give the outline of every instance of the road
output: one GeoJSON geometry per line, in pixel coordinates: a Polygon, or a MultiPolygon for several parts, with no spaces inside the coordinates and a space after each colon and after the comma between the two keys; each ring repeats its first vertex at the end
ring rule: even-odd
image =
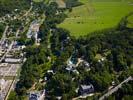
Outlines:
{"type": "Polygon", "coordinates": [[[12,41],[9,47],[3,56],[1,57],[0,61],[1,63],[3,59],[4,60],[5,57],[10,51],[11,50],[14,43],[14,41],[12,41]]]}
{"type": "MultiPolygon", "coordinates": [[[[5,40],[7,31],[9,28],[9,26],[7,25],[3,33],[3,35],[0,41],[0,43],[1,45],[4,40],[5,40]]],[[[20,20],[24,17],[28,15],[33,8],[33,3],[31,1],[31,6],[27,12],[20,17],[17,18],[20,20]]],[[[19,30],[18,30],[16,34],[16,38],[18,36],[19,30]]]]}
{"type": "Polygon", "coordinates": [[[3,33],[1,40],[0,39],[0,43],[1,45],[4,40],[5,40],[7,31],[9,28],[9,26],[7,25],[3,33]]]}
{"type": "Polygon", "coordinates": [[[133,78],[130,76],[122,82],[114,88],[110,90],[105,94],[101,97],[100,96],[99,100],[103,100],[115,92],[120,88],[121,88],[123,84],[129,82],[131,80],[133,80],[133,78]]]}
{"type": "Polygon", "coordinates": [[[27,12],[17,19],[20,19],[18,20],[22,19],[22,18],[27,16],[31,11],[33,7],[33,3],[31,1],[31,6],[27,12]]]}

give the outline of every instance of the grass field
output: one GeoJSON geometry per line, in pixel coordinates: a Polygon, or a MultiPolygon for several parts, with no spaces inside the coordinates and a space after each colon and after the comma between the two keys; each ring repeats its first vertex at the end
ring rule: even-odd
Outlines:
{"type": "Polygon", "coordinates": [[[133,15],[131,16],[129,16],[128,19],[128,25],[126,25],[130,28],[133,28],[133,15]]]}
{"type": "MultiPolygon", "coordinates": [[[[108,2],[105,2],[105,0],[103,0],[100,2],[98,2],[95,0],[91,2],[88,2],[88,0],[79,0],[81,1],[85,4],[84,5],[73,8],[72,12],[70,14],[68,11],[68,18],[61,24],[57,26],[60,27],[67,29],[71,32],[71,35],[78,37],[82,35],[85,35],[92,32],[108,28],[110,28],[114,27],[118,24],[122,17],[126,16],[128,13],[133,11],[133,3],[129,2],[130,1],[133,1],[133,0],[129,0],[128,3],[126,0],[125,1],[117,0],[108,0],[108,2]]],[[[129,19],[132,20],[132,18],[129,19]]]]}
{"type": "Polygon", "coordinates": [[[42,2],[44,0],[32,0],[35,2],[42,2]]]}

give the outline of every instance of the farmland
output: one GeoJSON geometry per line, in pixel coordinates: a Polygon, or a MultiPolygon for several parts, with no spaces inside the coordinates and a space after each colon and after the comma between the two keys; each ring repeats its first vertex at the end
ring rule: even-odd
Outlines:
{"type": "MultiPolygon", "coordinates": [[[[77,7],[74,7],[72,11],[73,12],[67,12],[68,18],[61,24],[57,26],[60,27],[67,29],[71,32],[71,35],[78,37],[82,35],[85,35],[92,32],[100,30],[114,27],[119,23],[121,19],[129,13],[133,11],[133,3],[129,1],[133,1],[131,0],[127,1],[129,2],[121,1],[122,0],[117,0],[117,2],[114,1],[116,0],[111,0],[107,2],[105,2],[105,0],[100,1],[102,2],[97,2],[96,0],[89,2],[87,1],[89,0],[79,0],[85,4],[77,7]]],[[[132,19],[131,17],[130,20],[132,19]]]]}

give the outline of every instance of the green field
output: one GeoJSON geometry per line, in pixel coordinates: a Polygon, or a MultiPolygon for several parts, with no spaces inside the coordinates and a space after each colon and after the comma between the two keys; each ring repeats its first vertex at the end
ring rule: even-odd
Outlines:
{"type": "Polygon", "coordinates": [[[129,16],[128,19],[128,25],[126,25],[130,28],[133,28],[133,15],[131,16],[129,16]]]}
{"type": "MultiPolygon", "coordinates": [[[[100,1],[102,2],[98,2],[95,0],[90,2],[87,0],[79,0],[81,1],[85,4],[84,5],[73,8],[72,12],[67,12],[68,18],[61,24],[57,26],[60,27],[67,29],[71,32],[71,35],[78,37],[82,35],[85,35],[92,32],[108,28],[110,28],[114,27],[120,22],[121,18],[122,18],[128,14],[128,13],[133,11],[133,3],[129,1],[133,1],[133,0],[128,0],[128,2],[123,0],[124,1],[118,0],[108,0],[108,2],[105,2],[105,0],[100,1]],[[116,1],[118,2],[115,2],[116,1]]],[[[132,20],[132,18],[129,19],[132,20]]]]}
{"type": "Polygon", "coordinates": [[[42,2],[44,0],[32,0],[35,2],[42,2]]]}

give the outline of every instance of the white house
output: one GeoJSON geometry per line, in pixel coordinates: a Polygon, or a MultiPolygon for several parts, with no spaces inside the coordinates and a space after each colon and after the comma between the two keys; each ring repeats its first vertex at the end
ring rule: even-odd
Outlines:
{"type": "Polygon", "coordinates": [[[21,63],[22,61],[22,59],[9,58],[5,58],[5,62],[8,63],[21,63]]]}

